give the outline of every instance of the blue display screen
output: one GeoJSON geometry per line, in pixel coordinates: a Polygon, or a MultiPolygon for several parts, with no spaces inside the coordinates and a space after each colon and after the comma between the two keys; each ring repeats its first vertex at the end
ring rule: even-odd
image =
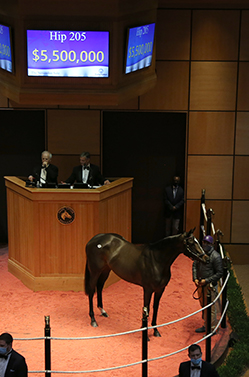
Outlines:
{"type": "Polygon", "coordinates": [[[70,31],[36,30],[27,30],[27,56],[28,76],[79,77],[109,77],[109,31],[70,31]]]}
{"type": "Polygon", "coordinates": [[[129,29],[126,61],[125,72],[126,74],[150,66],[152,62],[152,58],[154,41],[155,27],[155,23],[151,23],[153,24],[149,24],[129,29]]]}
{"type": "Polygon", "coordinates": [[[13,72],[12,57],[11,46],[10,27],[6,26],[0,24],[0,68],[1,68],[10,72],[13,72]]]}

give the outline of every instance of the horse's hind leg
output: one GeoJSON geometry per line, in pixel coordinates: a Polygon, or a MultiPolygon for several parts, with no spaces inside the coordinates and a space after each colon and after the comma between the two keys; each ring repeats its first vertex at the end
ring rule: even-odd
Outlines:
{"type": "Polygon", "coordinates": [[[103,308],[102,292],[103,290],[104,285],[109,275],[110,271],[110,269],[103,271],[99,277],[97,284],[97,306],[100,310],[101,311],[101,315],[105,317],[108,317],[108,315],[104,309],[103,308]]]}
{"type": "Polygon", "coordinates": [[[91,326],[94,327],[98,327],[98,325],[95,319],[93,307],[93,300],[94,292],[89,294],[88,293],[89,301],[89,315],[91,319],[91,326]]]}
{"type": "MultiPolygon", "coordinates": [[[[159,292],[155,292],[154,295],[153,312],[153,316],[151,325],[154,326],[157,324],[157,317],[159,305],[160,300],[165,288],[164,288],[159,292]]],[[[154,328],[154,336],[157,337],[161,337],[161,335],[157,328],[154,328]]]]}
{"type": "Polygon", "coordinates": [[[88,263],[86,263],[85,272],[85,292],[87,296],[88,294],[89,304],[89,315],[91,320],[91,324],[93,327],[97,327],[98,326],[94,316],[93,303],[93,297],[95,292],[95,288],[97,283],[98,275],[96,272],[94,278],[92,273],[91,275],[89,268],[88,267],[88,263]]]}

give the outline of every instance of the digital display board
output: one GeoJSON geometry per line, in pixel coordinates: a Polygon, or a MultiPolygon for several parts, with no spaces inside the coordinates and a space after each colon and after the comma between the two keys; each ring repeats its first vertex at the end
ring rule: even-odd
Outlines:
{"type": "Polygon", "coordinates": [[[0,24],[0,68],[1,68],[8,71],[12,73],[13,71],[12,55],[11,36],[11,32],[10,27],[6,26],[0,24]]]}
{"type": "Polygon", "coordinates": [[[100,77],[104,78],[109,76],[109,31],[77,31],[31,30],[27,30],[27,70],[28,76],[42,76],[65,77],[100,77]]]}
{"type": "Polygon", "coordinates": [[[125,73],[127,74],[138,70],[150,66],[152,62],[152,58],[154,41],[155,27],[155,23],[145,25],[128,29],[128,41],[127,45],[126,56],[125,73]]]}

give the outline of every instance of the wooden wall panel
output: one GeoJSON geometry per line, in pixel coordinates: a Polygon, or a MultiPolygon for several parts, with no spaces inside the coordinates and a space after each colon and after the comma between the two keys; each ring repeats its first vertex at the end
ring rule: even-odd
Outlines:
{"type": "Polygon", "coordinates": [[[234,264],[241,264],[241,265],[245,264],[249,264],[249,260],[248,245],[232,244],[228,245],[225,245],[225,250],[228,252],[231,259],[231,262],[234,264]]]}
{"type": "Polygon", "coordinates": [[[0,93],[0,107],[3,108],[7,108],[8,106],[8,99],[0,93]]]}
{"type": "Polygon", "coordinates": [[[183,8],[192,9],[192,8],[197,9],[238,9],[243,8],[248,9],[248,1],[246,0],[228,0],[230,1],[224,0],[218,0],[220,1],[214,0],[205,1],[195,0],[183,0],[179,1],[171,0],[159,0],[158,3],[159,8],[179,8],[179,9],[183,8]]]}
{"type": "Polygon", "coordinates": [[[156,68],[158,80],[155,88],[140,97],[140,109],[152,110],[187,110],[188,106],[188,96],[189,74],[189,62],[163,62],[161,61],[156,63],[156,68]]]}
{"type": "Polygon", "coordinates": [[[240,199],[249,200],[249,177],[248,173],[249,169],[249,156],[235,156],[234,175],[234,187],[233,198],[236,199],[240,199]]]}
{"type": "Polygon", "coordinates": [[[249,215],[248,217],[249,209],[249,201],[233,201],[232,225],[232,233],[231,242],[234,243],[249,243],[249,231],[248,233],[249,225],[249,215]]]}
{"type": "Polygon", "coordinates": [[[45,109],[43,108],[50,109],[57,109],[58,107],[58,105],[52,105],[46,104],[46,106],[39,104],[40,105],[34,104],[20,104],[10,99],[9,100],[9,107],[17,109],[45,109]]]}
{"type": "MultiPolygon", "coordinates": [[[[199,238],[200,233],[199,229],[200,225],[200,200],[187,200],[186,205],[186,231],[188,231],[193,228],[196,227],[196,229],[194,233],[196,238],[200,239],[199,238]]],[[[199,196],[201,197],[201,193],[199,196]]]]}
{"type": "Polygon", "coordinates": [[[237,115],[236,135],[235,154],[238,155],[249,155],[249,112],[238,112],[237,115]]]}
{"type": "Polygon", "coordinates": [[[100,154],[100,111],[80,110],[47,110],[47,117],[48,139],[48,149],[54,154],[79,154],[86,150],[93,154],[100,154]]]}
{"type": "Polygon", "coordinates": [[[240,62],[239,65],[239,70],[238,91],[238,102],[237,107],[239,111],[248,111],[249,109],[249,62],[240,62]]]}
{"type": "Polygon", "coordinates": [[[190,101],[190,110],[219,110],[224,111],[231,110],[235,110],[236,96],[237,68],[237,63],[227,62],[192,62],[191,67],[190,101]]]}
{"type": "Polygon", "coordinates": [[[187,190],[187,199],[198,199],[201,195],[202,189],[206,189],[206,199],[231,199],[232,193],[232,181],[233,161],[233,157],[227,156],[188,156],[188,167],[187,190]]]}
{"type": "Polygon", "coordinates": [[[58,109],[68,109],[66,110],[73,109],[79,110],[83,109],[87,109],[90,107],[87,105],[58,105],[58,109]]]}
{"type": "Polygon", "coordinates": [[[190,112],[189,117],[189,137],[188,154],[215,154],[219,155],[226,154],[233,154],[234,150],[234,135],[235,113],[231,112],[190,112]]]}
{"type": "Polygon", "coordinates": [[[241,33],[240,52],[240,60],[249,60],[249,51],[248,47],[249,33],[249,11],[244,10],[243,12],[242,10],[241,27],[241,33]]]}
{"type": "Polygon", "coordinates": [[[157,26],[156,33],[157,37],[156,42],[156,60],[189,60],[190,50],[190,32],[191,12],[184,10],[168,10],[158,9],[157,14],[157,26]]]}
{"type": "Polygon", "coordinates": [[[224,235],[225,236],[221,237],[221,242],[228,243],[230,242],[231,226],[231,215],[232,201],[220,201],[206,200],[206,208],[207,210],[211,208],[212,208],[215,214],[216,215],[212,216],[212,220],[216,232],[219,228],[223,233],[224,235]]]}
{"type": "Polygon", "coordinates": [[[192,60],[238,60],[239,31],[240,11],[200,10],[195,10],[193,13],[192,46],[192,60]]]}
{"type": "MultiPolygon", "coordinates": [[[[218,201],[206,200],[206,210],[211,208],[214,210],[215,214],[212,220],[214,224],[215,232],[219,229],[223,232],[224,236],[221,239],[222,242],[226,243],[230,242],[231,220],[231,201],[218,201]]],[[[196,227],[195,236],[199,239],[200,231],[199,227],[200,223],[201,204],[200,200],[187,200],[186,209],[186,230],[196,227]]]]}
{"type": "MultiPolygon", "coordinates": [[[[109,105],[103,106],[100,108],[103,110],[107,110],[111,109],[116,110],[120,109],[125,110],[138,110],[139,100],[138,102],[138,97],[135,97],[131,99],[123,102],[121,102],[116,106],[107,106],[109,105]]],[[[99,106],[89,106],[90,109],[99,109],[99,106]]]]}

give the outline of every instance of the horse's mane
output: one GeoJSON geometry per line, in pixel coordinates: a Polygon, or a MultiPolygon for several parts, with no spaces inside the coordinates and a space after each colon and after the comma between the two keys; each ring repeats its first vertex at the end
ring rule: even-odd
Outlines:
{"type": "Polygon", "coordinates": [[[177,234],[179,235],[169,236],[164,238],[160,240],[153,243],[149,243],[144,245],[144,247],[154,251],[159,250],[159,251],[165,248],[165,246],[175,243],[179,238],[181,235],[182,234],[177,234]]]}

